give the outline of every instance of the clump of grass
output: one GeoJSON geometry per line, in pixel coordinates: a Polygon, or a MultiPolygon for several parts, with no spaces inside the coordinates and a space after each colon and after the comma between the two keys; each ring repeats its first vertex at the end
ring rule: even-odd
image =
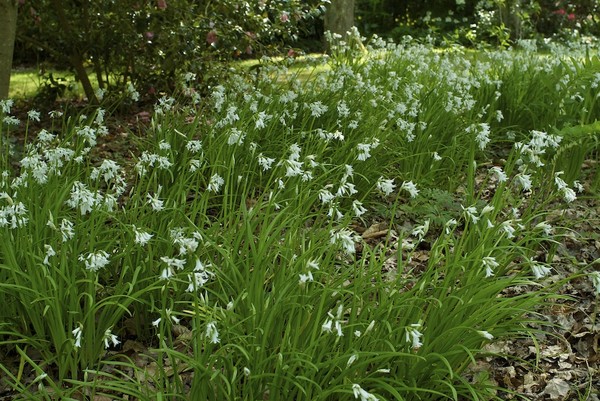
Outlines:
{"type": "Polygon", "coordinates": [[[455,53],[441,54],[418,44],[372,43],[369,56],[351,64],[343,62],[346,52],[334,55],[331,67],[307,82],[291,79],[289,70],[264,66],[251,81],[237,76],[204,99],[162,98],[156,105],[149,130],[130,169],[94,155],[94,148],[106,132],[103,109],[67,121],[60,137],[46,131],[29,133],[24,155],[14,170],[8,141],[14,122],[8,102],[2,102],[2,175],[0,185],[0,298],[3,302],[1,334],[3,351],[21,359],[21,371],[0,364],[15,389],[30,399],[107,394],[116,399],[313,399],[318,400],[491,399],[497,389],[486,381],[470,382],[461,375],[489,341],[528,334],[534,310],[554,295],[537,282],[551,271],[551,246],[557,233],[544,219],[550,201],[571,202],[576,195],[562,175],[544,167],[560,138],[542,131],[553,117],[523,129],[502,165],[489,165],[490,147],[512,141],[506,134],[516,119],[504,126],[502,116],[511,114],[501,101],[526,74],[508,52],[488,57],[512,61],[505,70],[455,53]],[[418,200],[423,187],[460,192],[454,214],[436,222],[418,221],[407,232],[395,211],[418,200]],[[387,217],[389,230],[376,245],[362,237],[356,228],[387,217]],[[127,340],[143,344],[144,367],[118,350],[127,340]],[[414,259],[421,248],[429,248],[426,264],[414,259]],[[510,296],[509,289],[526,286],[533,290],[510,296]],[[37,379],[28,383],[22,374],[25,369],[37,379]]]}

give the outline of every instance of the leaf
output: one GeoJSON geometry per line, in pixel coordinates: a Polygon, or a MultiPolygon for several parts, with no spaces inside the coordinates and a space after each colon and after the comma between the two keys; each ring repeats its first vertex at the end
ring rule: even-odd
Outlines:
{"type": "Polygon", "coordinates": [[[543,394],[549,395],[551,399],[555,400],[560,399],[564,399],[568,395],[570,391],[570,387],[568,383],[564,380],[559,378],[554,378],[548,382],[544,390],[543,394]]]}

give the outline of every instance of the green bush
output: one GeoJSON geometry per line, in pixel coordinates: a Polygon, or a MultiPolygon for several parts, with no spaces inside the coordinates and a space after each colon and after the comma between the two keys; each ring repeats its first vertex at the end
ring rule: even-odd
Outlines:
{"type": "Polygon", "coordinates": [[[183,72],[194,74],[205,86],[217,84],[224,70],[220,62],[246,56],[256,57],[293,42],[304,25],[321,14],[318,2],[308,2],[278,0],[241,2],[233,0],[215,2],[209,1],[172,0],[142,1],[133,0],[113,1],[90,1],[44,0],[22,4],[19,16],[18,38],[21,42],[30,47],[16,46],[22,51],[37,50],[47,60],[73,68],[84,86],[87,98],[95,99],[83,70],[88,67],[93,68],[100,89],[123,88],[130,82],[144,94],[172,90],[177,83],[176,78],[183,72]]]}

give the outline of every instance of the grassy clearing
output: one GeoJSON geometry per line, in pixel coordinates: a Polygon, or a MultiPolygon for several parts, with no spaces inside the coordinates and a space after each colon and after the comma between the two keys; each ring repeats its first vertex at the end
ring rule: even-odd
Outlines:
{"type": "MultiPolygon", "coordinates": [[[[37,94],[44,85],[51,85],[48,74],[52,74],[52,78],[59,84],[63,84],[67,87],[65,93],[66,97],[83,97],[83,92],[79,86],[74,82],[72,73],[65,71],[51,71],[41,74],[39,70],[32,68],[16,69],[11,73],[9,98],[14,99],[21,99],[32,98],[37,94]]],[[[93,75],[90,72],[90,81],[94,83],[93,75]]]]}
{"type": "MultiPolygon", "coordinates": [[[[571,201],[584,189],[559,156],[565,147],[583,157],[599,148],[579,146],[566,128],[575,125],[584,137],[596,138],[599,109],[595,87],[600,83],[600,70],[594,58],[582,66],[558,53],[542,61],[532,53],[494,52],[474,61],[458,51],[443,54],[420,44],[373,43],[367,56],[350,48],[337,48],[313,79],[301,79],[304,70],[265,64],[250,81],[240,75],[217,87],[208,99],[194,98],[192,77],[182,83],[182,97],[159,100],[131,171],[110,160],[96,160],[93,149],[106,133],[102,108],[68,119],[55,115],[61,133],[29,132],[25,156],[14,170],[10,136],[17,122],[10,115],[10,103],[3,103],[0,197],[0,283],[2,352],[17,364],[0,363],[6,380],[22,399],[76,399],[106,395],[113,399],[388,400],[495,399],[502,393],[483,375],[469,381],[462,375],[490,341],[530,335],[536,309],[558,296],[540,281],[551,272],[553,256],[561,231],[545,219],[553,209],[571,201]]],[[[599,284],[598,273],[580,272],[599,284]]]]}
{"type": "MultiPolygon", "coordinates": [[[[13,70],[11,75],[9,99],[30,99],[35,97],[45,85],[53,86],[49,78],[50,73],[55,81],[66,86],[66,90],[63,96],[67,98],[84,98],[84,93],[81,87],[74,79],[73,74],[68,71],[54,70],[46,71],[42,74],[39,69],[31,68],[20,68],[13,70]]],[[[305,56],[297,56],[291,65],[285,57],[275,57],[268,60],[269,65],[277,64],[283,66],[288,65],[288,75],[300,80],[305,81],[326,70],[330,67],[320,59],[324,56],[320,55],[309,55],[305,56]]],[[[238,68],[242,70],[254,70],[259,69],[261,64],[260,60],[253,59],[234,63],[232,68],[238,68]]],[[[90,69],[88,76],[94,89],[98,89],[96,77],[90,69]]],[[[286,78],[282,75],[281,79],[286,78]]]]}

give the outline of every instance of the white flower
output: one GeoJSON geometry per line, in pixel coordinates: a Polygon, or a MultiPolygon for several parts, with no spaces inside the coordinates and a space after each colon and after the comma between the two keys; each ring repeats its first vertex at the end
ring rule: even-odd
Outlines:
{"type": "Polygon", "coordinates": [[[117,337],[116,335],[112,334],[111,330],[110,328],[105,331],[103,339],[104,343],[105,349],[108,349],[110,346],[109,342],[110,344],[111,342],[113,346],[117,346],[120,342],[117,337]]]}
{"type": "Polygon", "coordinates": [[[478,334],[485,338],[489,340],[493,340],[494,336],[490,333],[487,331],[477,331],[478,334]]]}
{"type": "Polygon", "coordinates": [[[352,204],[352,206],[354,213],[357,218],[361,217],[365,212],[366,214],[367,209],[363,207],[363,205],[360,201],[356,200],[354,200],[352,204]]]}
{"type": "Polygon", "coordinates": [[[543,221],[535,225],[534,228],[535,229],[542,230],[546,236],[549,236],[553,234],[554,230],[552,226],[548,223],[544,221],[543,221]]]}
{"type": "Polygon", "coordinates": [[[356,353],[351,355],[347,362],[347,367],[351,366],[358,358],[358,353],[357,355],[356,353]]]}
{"type": "Polygon", "coordinates": [[[337,231],[333,230],[329,231],[331,236],[330,241],[333,244],[340,244],[347,254],[351,254],[355,253],[355,249],[354,238],[351,231],[345,228],[337,231]]]}
{"type": "Polygon", "coordinates": [[[87,125],[76,131],[77,136],[83,137],[86,142],[92,147],[96,145],[97,141],[97,134],[96,129],[93,128],[87,125]]]}
{"type": "Polygon", "coordinates": [[[220,342],[219,335],[218,331],[216,327],[216,321],[215,323],[214,321],[207,324],[205,336],[210,339],[210,343],[216,344],[220,342]]]}
{"type": "Polygon", "coordinates": [[[101,250],[95,253],[88,253],[87,256],[80,255],[79,260],[84,262],[86,269],[93,272],[96,272],[106,266],[109,262],[109,254],[103,250],[101,250]]]}
{"type": "Polygon", "coordinates": [[[179,251],[179,255],[186,255],[186,254],[195,252],[199,244],[197,240],[193,238],[182,238],[173,242],[180,246],[179,251]]]}
{"type": "Polygon", "coordinates": [[[360,401],[378,401],[378,398],[376,397],[372,394],[364,390],[361,386],[357,384],[353,384],[352,387],[353,393],[356,399],[360,398],[360,401]]]}
{"type": "Polygon", "coordinates": [[[170,267],[172,268],[176,268],[178,270],[183,270],[185,266],[186,260],[184,259],[171,258],[165,257],[161,257],[161,260],[165,263],[170,267]]]}
{"type": "Polygon", "coordinates": [[[210,280],[214,275],[214,273],[208,271],[199,259],[197,259],[193,274],[188,274],[188,280],[189,284],[186,290],[187,292],[191,292],[196,290],[200,288],[210,280]]]}
{"type": "Polygon", "coordinates": [[[37,154],[32,154],[25,157],[21,160],[21,165],[25,168],[31,170],[31,173],[36,182],[43,184],[47,182],[48,178],[48,173],[49,169],[47,163],[42,159],[41,155],[37,154]]]}
{"type": "Polygon", "coordinates": [[[365,330],[365,334],[366,334],[374,329],[375,325],[375,320],[372,320],[369,324],[365,330]]]}
{"type": "Polygon", "coordinates": [[[506,182],[508,178],[506,174],[502,169],[503,168],[496,166],[494,166],[490,168],[490,170],[495,177],[497,178],[498,182],[506,182]]]}
{"type": "Polygon", "coordinates": [[[419,238],[421,240],[427,234],[429,227],[429,220],[426,220],[423,225],[415,226],[412,231],[411,234],[412,235],[419,238]]]}
{"type": "Polygon", "coordinates": [[[307,163],[311,168],[315,168],[319,166],[319,163],[314,159],[316,159],[316,155],[307,155],[305,159],[309,163],[307,163]]]}
{"type": "Polygon", "coordinates": [[[345,101],[342,100],[338,102],[337,109],[340,117],[343,118],[348,117],[350,114],[350,110],[348,106],[345,101]]]}
{"type": "Polygon", "coordinates": [[[56,253],[52,247],[51,245],[45,244],[44,246],[46,250],[46,254],[44,259],[43,262],[44,265],[49,265],[49,258],[56,255],[56,253]]]}
{"type": "Polygon", "coordinates": [[[315,117],[319,117],[325,113],[328,109],[329,108],[320,101],[316,101],[308,105],[308,109],[309,108],[311,112],[311,116],[315,117]]]}
{"type": "Polygon", "coordinates": [[[328,318],[322,325],[321,330],[330,333],[332,332],[332,328],[333,320],[330,318],[328,318]]]}
{"type": "Polygon", "coordinates": [[[63,243],[74,237],[75,233],[74,229],[74,225],[71,221],[64,219],[62,219],[59,227],[61,234],[63,243]]]}
{"type": "Polygon", "coordinates": [[[569,203],[574,201],[577,197],[575,191],[572,189],[567,187],[563,187],[565,188],[562,188],[561,192],[565,201],[569,203]]]}
{"type": "Polygon", "coordinates": [[[286,177],[293,177],[297,176],[302,175],[304,171],[302,170],[303,163],[296,160],[294,160],[290,158],[290,159],[284,161],[284,163],[286,167],[286,177]]]}
{"type": "Polygon", "coordinates": [[[101,174],[105,182],[109,182],[109,181],[118,177],[119,175],[120,167],[117,163],[112,160],[105,159],[102,163],[98,168],[93,168],[90,174],[90,179],[97,179],[101,174]]]}
{"type": "Polygon", "coordinates": [[[81,347],[82,335],[83,326],[80,324],[73,330],[72,329],[72,333],[75,338],[74,348],[79,348],[81,347]]]}
{"type": "Polygon", "coordinates": [[[0,100],[0,110],[5,114],[9,114],[12,106],[13,106],[14,102],[12,99],[7,99],[5,100],[0,100]]]}
{"type": "Polygon", "coordinates": [[[152,325],[157,328],[160,323],[162,319],[161,317],[157,318],[156,320],[152,321],[152,325]]]}
{"type": "Polygon", "coordinates": [[[161,200],[159,198],[162,187],[160,184],[157,191],[154,195],[146,194],[148,200],[147,203],[151,205],[152,209],[155,211],[160,211],[164,209],[164,202],[161,200]]]}
{"type": "Polygon", "coordinates": [[[336,197],[348,196],[352,196],[358,192],[355,188],[355,184],[345,181],[343,181],[338,188],[336,192],[336,197]]]}
{"type": "Polygon", "coordinates": [[[371,157],[371,155],[370,151],[378,147],[380,142],[377,138],[374,138],[371,143],[359,143],[357,146],[358,153],[357,158],[357,160],[362,161],[366,160],[371,157]]]}
{"type": "Polygon", "coordinates": [[[331,202],[335,199],[335,195],[332,194],[327,188],[320,189],[318,193],[318,196],[320,200],[323,204],[326,204],[331,202]]]}
{"type": "Polygon", "coordinates": [[[215,174],[212,175],[208,185],[207,188],[208,191],[217,193],[225,183],[223,178],[219,175],[215,173],[215,174]]]}
{"type": "Polygon", "coordinates": [[[494,275],[493,269],[499,266],[499,265],[495,258],[493,257],[488,256],[483,258],[482,262],[483,266],[485,269],[485,276],[486,278],[490,277],[494,275]]]}
{"type": "Polygon", "coordinates": [[[337,220],[341,220],[344,216],[344,215],[339,209],[339,204],[340,203],[336,202],[334,204],[333,202],[329,208],[327,215],[329,217],[334,217],[334,215],[337,220]]]}
{"type": "Polygon", "coordinates": [[[352,165],[346,164],[345,163],[344,170],[344,174],[341,181],[345,181],[349,178],[352,178],[354,173],[354,169],[352,165]]]}
{"type": "Polygon", "coordinates": [[[560,191],[567,187],[567,185],[565,181],[560,178],[560,175],[564,174],[564,171],[559,171],[554,174],[554,178],[555,184],[558,190],[560,191]]]}
{"type": "Polygon", "coordinates": [[[37,140],[41,143],[48,144],[53,141],[56,137],[57,136],[49,132],[45,129],[43,129],[38,133],[37,140]]]}
{"type": "Polygon", "coordinates": [[[95,92],[95,94],[98,100],[103,100],[104,96],[106,91],[104,89],[100,88],[98,88],[95,92]]]}
{"type": "Polygon", "coordinates": [[[499,122],[501,122],[504,118],[503,114],[501,110],[496,110],[495,115],[496,113],[496,120],[499,122]]]}
{"type": "Polygon", "coordinates": [[[9,227],[13,229],[24,226],[28,223],[29,220],[27,216],[28,212],[25,206],[22,202],[12,203],[10,200],[8,205],[0,207],[0,227],[9,227]]]}
{"type": "Polygon", "coordinates": [[[485,123],[478,124],[474,124],[468,127],[466,130],[467,133],[476,133],[475,139],[477,142],[480,150],[484,150],[490,141],[489,136],[490,132],[490,128],[489,124],[485,123]]]}
{"type": "Polygon", "coordinates": [[[313,260],[309,260],[306,265],[309,269],[319,270],[319,265],[317,261],[313,260]]]}
{"type": "Polygon", "coordinates": [[[412,181],[405,181],[401,186],[400,190],[405,190],[409,193],[412,198],[414,198],[418,195],[419,191],[416,186],[412,181]]]}
{"type": "Polygon", "coordinates": [[[515,178],[516,183],[521,187],[523,191],[527,191],[531,190],[532,186],[532,183],[531,176],[527,174],[519,173],[515,178]]]}
{"type": "Polygon", "coordinates": [[[328,316],[325,322],[322,326],[322,330],[329,333],[333,332],[332,328],[335,328],[338,338],[343,336],[342,324],[343,310],[343,304],[339,304],[335,317],[330,310],[327,314],[328,316]]]}
{"type": "Polygon", "coordinates": [[[258,156],[258,162],[261,167],[262,167],[263,171],[266,171],[270,169],[275,159],[266,157],[261,153],[258,156]]]}
{"type": "Polygon", "coordinates": [[[241,145],[243,142],[245,138],[246,134],[243,132],[235,128],[232,128],[227,141],[228,145],[241,145]]]}
{"type": "Polygon", "coordinates": [[[193,153],[197,153],[201,151],[202,149],[202,142],[198,140],[191,140],[186,144],[186,148],[189,152],[193,153]]]}
{"type": "Polygon", "coordinates": [[[380,177],[377,182],[376,185],[377,189],[382,192],[385,196],[389,196],[394,190],[396,186],[393,182],[393,179],[385,179],[384,177],[380,177]]]}
{"type": "Polygon", "coordinates": [[[305,282],[310,282],[314,281],[314,279],[312,273],[313,272],[308,271],[307,274],[299,274],[299,283],[302,284],[307,283],[305,282]]]}
{"type": "Polygon", "coordinates": [[[136,102],[139,100],[140,96],[140,95],[131,83],[129,83],[127,87],[127,92],[129,96],[132,101],[136,102]]]}
{"type": "Polygon", "coordinates": [[[516,230],[515,229],[512,225],[512,220],[508,220],[503,222],[500,224],[500,229],[506,233],[508,239],[514,238],[515,236],[514,234],[516,230]]]}
{"type": "Polygon", "coordinates": [[[161,273],[159,277],[160,280],[168,280],[175,274],[173,268],[172,269],[169,265],[168,267],[164,268],[161,273]]]}
{"type": "Polygon", "coordinates": [[[12,125],[17,126],[20,124],[20,120],[18,118],[11,116],[5,116],[2,121],[8,125],[12,125]]]}
{"type": "Polygon", "coordinates": [[[582,193],[585,189],[583,185],[578,181],[574,181],[573,183],[573,187],[575,188],[578,193],[582,193]]]}
{"type": "Polygon", "coordinates": [[[28,119],[34,121],[39,122],[40,120],[40,112],[35,110],[29,110],[27,113],[28,119]]]}
{"type": "Polygon", "coordinates": [[[180,323],[180,319],[173,315],[171,309],[166,309],[165,312],[166,316],[174,322],[172,323],[178,324],[180,323]]]}
{"type": "Polygon", "coordinates": [[[71,196],[65,203],[72,208],[79,208],[82,216],[89,213],[94,209],[94,207],[102,203],[102,196],[98,193],[94,193],[87,189],[86,185],[76,180],[73,185],[71,191],[71,196]]]}
{"type": "Polygon", "coordinates": [[[162,150],[169,150],[171,149],[171,145],[165,140],[161,140],[158,145],[159,149],[162,150]]]}
{"type": "Polygon", "coordinates": [[[423,344],[420,340],[423,335],[419,330],[422,326],[420,322],[416,324],[412,324],[406,328],[405,337],[406,341],[411,343],[412,348],[416,350],[420,348],[423,344]]]}
{"type": "Polygon", "coordinates": [[[200,168],[201,164],[200,160],[196,159],[190,159],[189,162],[190,166],[189,170],[193,173],[197,171],[200,168]]]}
{"type": "Polygon", "coordinates": [[[495,210],[494,206],[488,205],[486,205],[481,211],[480,215],[482,216],[488,213],[490,213],[494,211],[495,210]]]}
{"type": "Polygon", "coordinates": [[[461,205],[461,207],[464,211],[467,216],[472,220],[473,224],[477,224],[478,220],[479,222],[479,218],[477,215],[477,210],[474,206],[470,206],[466,208],[461,205]]]}
{"type": "Polygon", "coordinates": [[[135,236],[135,240],[134,241],[135,243],[143,246],[147,244],[153,236],[153,234],[140,230],[134,225],[133,228],[135,236]]]}
{"type": "Polygon", "coordinates": [[[458,222],[457,220],[452,218],[445,223],[444,228],[446,234],[450,234],[455,227],[457,226],[458,222]]]}
{"type": "Polygon", "coordinates": [[[52,118],[59,118],[63,116],[63,112],[57,110],[53,110],[49,112],[48,111],[48,115],[52,118]]]}
{"type": "Polygon", "coordinates": [[[256,129],[261,129],[266,127],[266,123],[270,121],[273,116],[263,111],[260,111],[256,117],[255,126],[256,129]]]}
{"type": "Polygon", "coordinates": [[[319,129],[316,130],[317,134],[320,138],[325,140],[325,142],[329,142],[333,140],[344,141],[345,138],[342,132],[338,131],[332,132],[326,132],[319,128],[319,129]]]}
{"type": "Polygon", "coordinates": [[[534,275],[536,279],[539,279],[544,277],[550,273],[552,269],[548,267],[538,263],[532,263],[531,267],[534,275]]]}

